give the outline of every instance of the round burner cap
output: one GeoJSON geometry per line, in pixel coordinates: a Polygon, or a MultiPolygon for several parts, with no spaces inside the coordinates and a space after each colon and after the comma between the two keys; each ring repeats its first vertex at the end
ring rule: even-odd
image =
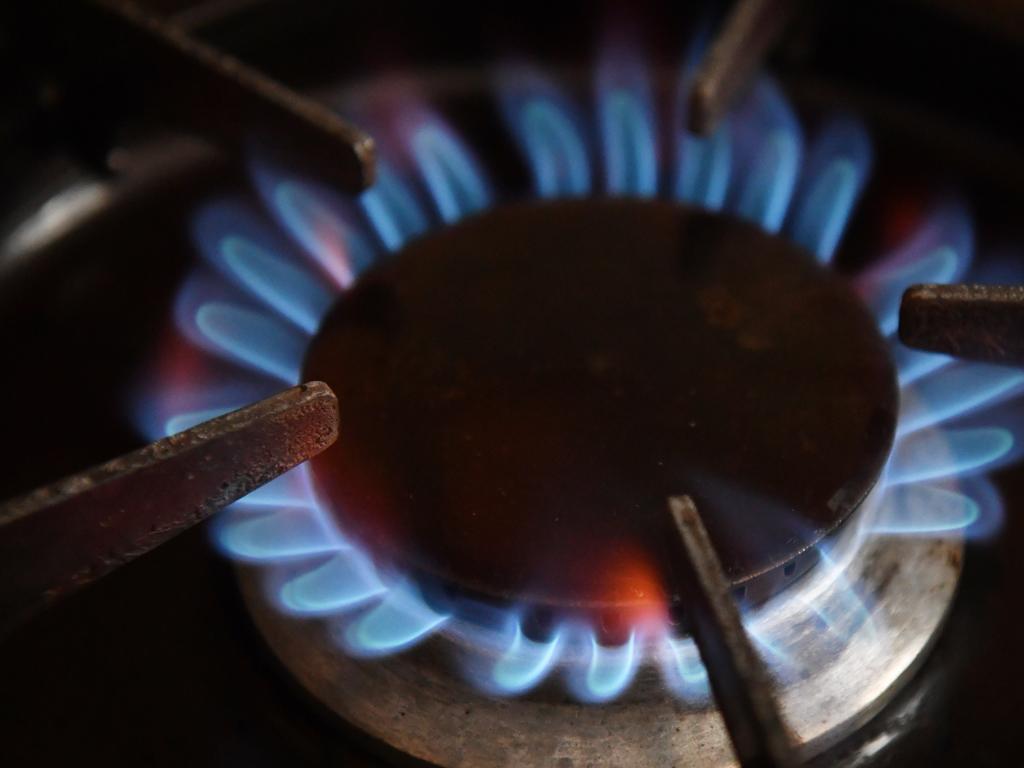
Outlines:
{"type": "Polygon", "coordinates": [[[693,496],[729,578],[740,586],[785,569],[841,525],[875,484],[893,440],[898,400],[895,372],[876,324],[845,282],[792,243],[733,218],[656,201],[589,200],[500,207],[411,243],[391,261],[365,274],[329,313],[309,352],[303,377],[326,381],[339,396],[340,436],[336,445],[312,462],[314,481],[345,529],[393,566],[479,596],[573,609],[641,605],[664,600],[668,496],[693,496]]]}

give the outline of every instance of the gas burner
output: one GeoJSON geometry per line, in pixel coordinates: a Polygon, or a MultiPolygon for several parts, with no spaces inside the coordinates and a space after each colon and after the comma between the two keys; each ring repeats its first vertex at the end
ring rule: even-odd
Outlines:
{"type": "MultiPolygon", "coordinates": [[[[14,576],[0,582],[1,632],[216,511],[215,541],[233,559],[246,613],[281,665],[328,720],[312,730],[313,744],[345,722],[392,757],[445,765],[795,764],[854,766],[887,759],[890,724],[922,702],[935,675],[915,675],[941,631],[961,578],[965,541],[1000,529],[1001,501],[985,474],[1019,454],[1021,371],[967,361],[1017,361],[1022,291],[990,284],[1024,274],[973,267],[973,220],[959,199],[920,194],[938,186],[933,160],[958,154],[921,150],[922,166],[899,155],[925,137],[851,91],[825,93],[804,79],[755,78],[762,58],[786,27],[791,2],[739,1],[706,51],[694,44],[681,70],[649,67],[621,22],[605,37],[590,91],[580,70],[559,69],[557,77],[520,62],[493,72],[437,70],[417,52],[418,76],[372,78],[315,99],[291,90],[223,51],[239,52],[205,11],[162,20],[123,0],[87,0],[63,17],[55,3],[23,15],[54,39],[33,57],[59,73],[44,110],[59,130],[88,120],[72,141],[76,156],[123,172],[134,164],[110,143],[161,114],[220,146],[216,183],[245,166],[252,189],[209,201],[191,220],[202,259],[176,294],[175,329],[135,404],[137,425],[158,442],[0,506],[0,548],[14,576]],[[80,39],[122,50],[137,66],[78,72],[80,39]],[[880,138],[877,157],[854,104],[880,138]]],[[[103,177],[56,197],[4,243],[8,259],[26,263],[70,240],[134,254],[155,230],[182,234],[177,211],[152,228],[153,199],[130,209],[118,201],[132,190],[103,177]]],[[[567,26],[541,25],[567,63],[588,16],[566,10],[567,26]]],[[[295,77],[333,87],[359,58],[355,37],[328,69],[295,77]]],[[[985,217],[992,198],[959,178],[985,217]]],[[[173,235],[157,262],[182,267],[173,235]]],[[[130,313],[160,323],[165,309],[130,313]]]]}
{"type": "Polygon", "coordinates": [[[899,691],[938,633],[958,582],[963,535],[996,528],[999,504],[976,472],[1010,458],[1014,437],[1001,426],[947,424],[1008,399],[1024,385],[1021,372],[902,349],[894,337],[901,293],[908,283],[959,280],[971,266],[971,217],[956,201],[937,202],[899,246],[849,281],[828,269],[868,175],[872,154],[865,130],[849,117],[823,119],[807,148],[793,109],[777,84],[763,79],[708,139],[680,133],[668,164],[660,159],[655,93],[636,57],[597,70],[596,148],[572,90],[534,70],[505,70],[500,80],[500,112],[533,177],[533,203],[503,195],[464,139],[402,81],[375,82],[338,100],[369,116],[382,151],[378,183],[353,203],[262,158],[253,163],[255,185],[276,226],[243,201],[216,201],[199,212],[194,229],[206,263],[181,290],[175,319],[190,344],[223,361],[213,373],[193,363],[187,383],[159,382],[145,421],[173,433],[264,392],[272,383],[324,378],[339,393],[340,439],[336,449],[256,492],[220,517],[218,544],[238,561],[247,602],[262,634],[295,679],[328,709],[399,752],[443,765],[493,764],[502,745],[523,761],[662,762],[666,758],[727,760],[730,745],[685,617],[666,551],[665,499],[682,492],[695,496],[743,609],[743,625],[775,682],[779,707],[803,755],[820,754],[853,733],[899,691]],[[438,723],[465,738],[435,739],[438,723]],[[578,732],[541,726],[571,721],[578,732]]]}
{"type": "Polygon", "coordinates": [[[342,436],[335,448],[312,462],[313,481],[346,530],[370,547],[377,559],[451,590],[564,615],[576,612],[599,616],[605,637],[618,626],[617,643],[629,636],[632,620],[665,609],[666,498],[683,490],[695,500],[726,572],[746,599],[757,604],[811,567],[819,540],[833,533],[866,496],[884,466],[895,430],[897,395],[895,372],[875,323],[848,285],[801,249],[742,220],[657,201],[595,200],[502,206],[410,243],[391,261],[364,274],[324,319],[307,355],[302,379],[326,381],[339,396],[342,436]]]}
{"type": "MultiPolygon", "coordinates": [[[[733,750],[720,714],[708,697],[707,677],[692,639],[666,636],[640,661],[633,645],[608,649],[567,633],[543,641],[531,640],[517,628],[485,632],[464,620],[447,622],[438,633],[409,652],[380,658],[338,653],[353,625],[327,621],[299,622],[282,614],[276,600],[268,599],[264,573],[244,565],[239,571],[246,602],[263,637],[290,673],[316,700],[373,739],[402,754],[440,766],[536,765],[562,761],[567,765],[733,764],[733,750]],[[581,703],[566,696],[565,687],[604,703],[581,703]],[[461,671],[451,669],[453,651],[461,661],[461,671]],[[510,701],[509,691],[530,691],[510,701]]],[[[939,632],[959,581],[963,544],[959,533],[934,538],[876,537],[868,533],[881,510],[873,494],[825,562],[748,618],[745,626],[772,667],[777,702],[801,757],[808,759],[832,749],[870,720],[914,673],[939,632]]],[[[283,582],[302,575],[300,568],[277,575],[283,582]]]]}

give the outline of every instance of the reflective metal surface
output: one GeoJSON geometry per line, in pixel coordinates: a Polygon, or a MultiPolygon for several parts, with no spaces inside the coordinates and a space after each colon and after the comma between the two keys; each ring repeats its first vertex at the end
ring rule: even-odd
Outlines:
{"type": "MultiPolygon", "coordinates": [[[[282,663],[314,698],[352,725],[398,751],[441,766],[550,764],[567,765],[734,765],[734,760],[721,717],[707,699],[683,700],[665,689],[658,666],[667,659],[649,655],[629,692],[613,703],[591,706],[570,702],[557,682],[549,682],[521,699],[499,699],[482,695],[453,668],[451,649],[463,635],[454,625],[410,652],[383,659],[355,659],[338,649],[330,621],[302,620],[283,616],[268,597],[258,572],[243,570],[239,572],[245,599],[259,630],[282,663]]],[[[785,653],[772,664],[781,711],[803,757],[821,754],[863,725],[891,699],[921,662],[943,623],[960,577],[963,543],[957,534],[944,538],[885,537],[866,534],[879,505],[873,493],[827,561],[746,620],[765,654],[785,653]]]]}

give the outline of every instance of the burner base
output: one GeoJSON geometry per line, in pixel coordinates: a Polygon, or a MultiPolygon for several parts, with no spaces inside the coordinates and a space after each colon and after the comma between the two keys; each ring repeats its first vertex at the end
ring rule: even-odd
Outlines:
{"type": "MultiPolygon", "coordinates": [[[[348,657],[335,640],[338,627],[329,621],[295,619],[279,613],[259,570],[244,568],[239,572],[244,595],[258,628],[283,665],[314,698],[359,730],[403,753],[440,766],[551,765],[733,765],[732,748],[718,712],[707,698],[679,698],[666,689],[659,666],[667,661],[659,646],[650,648],[630,689],[614,702],[601,705],[577,704],[566,696],[557,673],[573,675],[572,660],[532,692],[513,700],[484,695],[453,669],[453,649],[473,655],[454,625],[409,652],[375,660],[348,657]]],[[[821,566],[749,617],[748,623],[772,667],[782,713],[805,757],[821,754],[855,732],[891,700],[921,663],[943,623],[960,578],[963,543],[958,536],[936,539],[869,536],[864,531],[878,504],[872,494],[849,527],[853,529],[834,553],[833,567],[821,566]]]]}

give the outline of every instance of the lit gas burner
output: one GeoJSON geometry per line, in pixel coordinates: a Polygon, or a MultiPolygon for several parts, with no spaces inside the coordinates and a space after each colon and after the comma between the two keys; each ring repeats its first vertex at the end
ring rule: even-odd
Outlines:
{"type": "Polygon", "coordinates": [[[344,438],[311,468],[322,498],[347,531],[368,545],[378,558],[427,581],[493,600],[541,606],[562,616],[583,612],[628,638],[632,614],[664,612],[665,500],[683,488],[700,507],[726,571],[748,600],[760,602],[813,563],[814,545],[837,529],[872,488],[888,454],[895,427],[898,388],[888,352],[869,314],[845,283],[795,246],[745,222],[661,202],[603,200],[503,206],[411,243],[390,263],[366,274],[324,320],[306,358],[302,380],[325,380],[338,395],[344,438]]]}
{"type": "Polygon", "coordinates": [[[142,420],[171,433],[302,379],[322,378],[339,394],[340,438],[332,451],[249,496],[224,515],[217,541],[235,559],[255,623],[285,666],[316,699],[367,734],[405,754],[440,765],[730,763],[732,750],[672,586],[665,500],[683,492],[696,500],[743,609],[744,624],[773,677],[782,714],[803,756],[818,755],[860,727],[892,697],[930,648],[957,588],[964,535],[990,533],[999,525],[999,499],[979,473],[1011,458],[1016,437],[991,408],[1019,393],[1021,372],[904,350],[893,338],[901,293],[909,283],[958,281],[968,273],[973,249],[970,218],[957,203],[939,203],[900,246],[849,281],[828,268],[867,180],[872,152],[863,127],[849,118],[824,119],[805,149],[801,127],[778,85],[762,81],[707,140],[661,127],[662,89],[632,57],[601,64],[592,120],[585,119],[580,94],[533,70],[507,70],[499,79],[498,106],[511,138],[533,177],[532,202],[490,179],[485,156],[401,86],[378,82],[340,100],[373,123],[384,151],[377,185],[353,203],[265,162],[254,163],[254,180],[273,223],[247,202],[214,202],[197,216],[195,234],[206,261],[179,295],[178,328],[217,365],[168,366],[142,420]]]}

